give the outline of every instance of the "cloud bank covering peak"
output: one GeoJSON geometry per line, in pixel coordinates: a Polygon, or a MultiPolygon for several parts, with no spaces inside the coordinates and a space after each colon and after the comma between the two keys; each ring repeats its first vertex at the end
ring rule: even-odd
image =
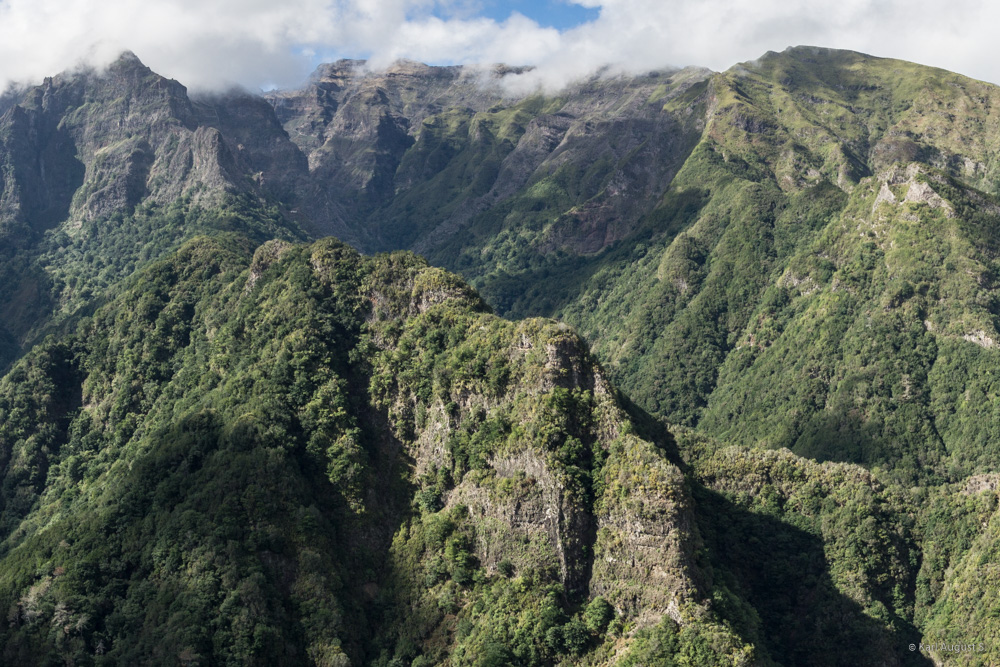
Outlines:
{"type": "Polygon", "coordinates": [[[500,63],[537,66],[520,85],[558,87],[607,66],[613,71],[640,72],[672,66],[699,65],[719,70],[795,43],[850,49],[938,66],[986,80],[1000,81],[1000,66],[992,28],[1000,21],[1000,7],[976,0],[953,0],[946,5],[928,0],[840,0],[831,3],[808,0],[553,0],[596,10],[596,17],[564,31],[542,25],[515,10],[523,4],[509,1],[510,12],[497,0],[258,0],[0,0],[0,89],[13,82],[29,83],[79,65],[103,66],[125,50],[132,50],[152,69],[196,89],[215,89],[236,84],[252,89],[298,86],[320,59],[367,58],[377,68],[402,58],[437,64],[500,63]]]}

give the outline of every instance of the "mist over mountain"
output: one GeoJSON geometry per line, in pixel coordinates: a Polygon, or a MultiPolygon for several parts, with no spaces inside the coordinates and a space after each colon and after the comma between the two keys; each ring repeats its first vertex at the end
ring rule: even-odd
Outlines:
{"type": "Polygon", "coordinates": [[[711,0],[537,0],[287,0],[282,3],[224,0],[110,0],[94,5],[57,0],[7,0],[0,8],[0,90],[11,82],[32,85],[57,72],[88,66],[103,69],[125,49],[133,50],[157,72],[200,91],[223,91],[235,85],[253,90],[297,87],[318,63],[362,56],[378,71],[401,59],[444,65],[507,64],[534,68],[509,82],[522,92],[543,89],[553,94],[604,69],[631,75],[669,67],[706,66],[719,71],[784,44],[813,44],[843,48],[935,65],[981,79],[1000,82],[992,29],[1000,17],[996,8],[973,0],[955,0],[947,5],[931,0],[857,0],[846,2],[711,0]]]}
{"type": "Polygon", "coordinates": [[[349,59],[321,65],[302,87],[257,94],[192,92],[125,52],[105,68],[69,70],[0,98],[0,572],[0,661],[5,664],[604,665],[992,664],[1000,660],[995,605],[999,455],[995,414],[1000,374],[1000,166],[994,149],[1000,129],[1000,88],[943,70],[851,52],[799,46],[718,72],[696,67],[602,72],[552,92],[511,89],[503,81],[528,69],[398,62],[376,71],[349,59]]]}

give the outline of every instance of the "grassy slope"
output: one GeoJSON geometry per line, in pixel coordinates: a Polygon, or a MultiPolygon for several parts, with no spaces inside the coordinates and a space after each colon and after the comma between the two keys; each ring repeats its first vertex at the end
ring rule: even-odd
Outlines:
{"type": "MultiPolygon", "coordinates": [[[[998,128],[997,88],[942,71],[849,53],[796,49],[713,78],[713,117],[701,142],[676,177],[662,205],[634,237],[578,268],[533,287],[538,294],[553,294],[565,283],[580,285],[555,312],[581,329],[626,392],[642,406],[675,422],[693,424],[731,444],[790,449],[810,458],[858,462],[879,470],[883,482],[932,486],[918,499],[916,539],[923,553],[914,619],[930,641],[985,642],[986,652],[973,655],[935,651],[935,658],[966,664],[989,664],[997,655],[989,640],[997,631],[988,614],[972,614],[972,600],[990,595],[990,579],[972,574],[991,560],[994,493],[985,493],[979,522],[962,521],[953,537],[940,508],[968,504],[951,486],[934,485],[996,470],[994,386],[998,372],[995,276],[998,260],[995,139],[998,128]]],[[[755,608],[766,614],[782,608],[780,602],[758,598],[755,608]]],[[[530,299],[518,312],[547,307],[530,299]]],[[[756,573],[742,570],[741,577],[752,582],[756,573]]],[[[909,556],[911,583],[917,563],[909,556]]]]}
{"type": "Polygon", "coordinates": [[[978,348],[962,337],[995,336],[992,276],[997,249],[993,233],[996,205],[989,194],[971,187],[992,188],[988,130],[995,125],[992,87],[935,70],[846,53],[820,54],[802,50],[767,57],[754,69],[737,68],[714,79],[713,117],[701,142],[676,177],[661,209],[649,217],[647,230],[576,273],[584,287],[557,313],[581,329],[629,396],[651,411],[677,423],[697,424],[738,444],[782,445],[815,457],[889,465],[910,474],[958,476],[982,462],[988,437],[968,412],[984,403],[955,405],[947,400],[978,348]],[[927,118],[950,108],[977,119],[983,133],[970,138],[949,126],[928,125],[927,118]],[[927,164],[914,172],[894,161],[901,136],[927,164]],[[895,202],[876,202],[883,182],[894,193],[895,202]]]}

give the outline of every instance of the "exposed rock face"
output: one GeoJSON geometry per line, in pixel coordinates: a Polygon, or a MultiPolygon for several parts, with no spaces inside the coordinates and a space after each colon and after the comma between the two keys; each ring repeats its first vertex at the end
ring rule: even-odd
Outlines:
{"type": "Polygon", "coordinates": [[[87,71],[60,75],[24,92],[0,119],[0,154],[9,167],[0,195],[0,224],[8,226],[18,221],[37,232],[70,218],[77,221],[106,217],[116,212],[127,213],[146,200],[167,204],[185,195],[212,204],[223,194],[245,192],[291,202],[296,178],[306,170],[305,160],[277,122],[272,110],[262,99],[236,93],[214,99],[192,100],[180,83],[158,76],[127,52],[104,72],[87,71]]]}
{"type": "Polygon", "coordinates": [[[283,254],[293,247],[292,244],[278,240],[272,240],[265,243],[258,248],[254,254],[246,284],[245,292],[250,292],[257,282],[270,267],[281,258],[283,254]]]}
{"type": "Polygon", "coordinates": [[[976,331],[972,333],[963,335],[963,339],[976,344],[987,349],[991,349],[996,347],[996,341],[984,331],[976,331]]]}
{"type": "Polygon", "coordinates": [[[974,495],[985,491],[996,492],[1000,485],[1000,475],[994,473],[990,474],[984,474],[974,475],[966,479],[964,488],[959,492],[965,495],[974,495]]]}
{"type": "Polygon", "coordinates": [[[886,202],[890,204],[926,204],[933,209],[942,209],[946,217],[950,218],[954,216],[953,207],[934,190],[931,181],[936,180],[940,181],[941,176],[928,173],[928,169],[919,163],[913,162],[904,167],[896,165],[878,175],[878,179],[881,183],[881,187],[873,205],[873,214],[881,202],[886,202]],[[906,191],[900,199],[889,186],[896,186],[906,191]]]}
{"type": "Polygon", "coordinates": [[[596,79],[569,89],[559,97],[511,97],[498,85],[497,70],[428,66],[405,62],[378,74],[365,73],[361,62],[344,61],[320,67],[304,89],[267,95],[292,140],[307,154],[312,177],[309,200],[315,205],[324,200],[347,202],[342,212],[371,233],[361,240],[369,248],[411,247],[420,252],[432,252],[484,214],[523,195],[531,185],[560,174],[589,174],[553,214],[559,221],[537,247],[543,252],[564,249],[577,253],[593,253],[627,234],[669,183],[693,145],[703,121],[692,110],[699,102],[697,93],[675,108],[667,106],[707,78],[708,70],[657,73],[641,78],[596,79]],[[415,216],[403,202],[407,196],[438,199],[436,209],[415,216]],[[434,179],[452,169],[465,185],[443,196],[434,179]]]}
{"type": "MultiPolygon", "coordinates": [[[[441,498],[445,512],[458,510],[468,516],[476,557],[487,572],[496,573],[503,562],[517,572],[539,569],[557,578],[570,599],[585,600],[602,595],[619,613],[645,627],[668,615],[683,623],[705,595],[694,561],[695,537],[692,502],[681,471],[655,445],[632,434],[629,421],[583,342],[565,326],[538,320],[507,324],[492,338],[506,341],[511,370],[504,397],[491,396],[476,388],[453,384],[449,395],[423,407],[418,397],[402,393],[390,397],[389,422],[405,419],[416,410],[424,414],[411,438],[403,438],[418,480],[434,479],[436,471],[456,469],[454,439],[463,437],[457,427],[472,418],[491,423],[518,415],[506,443],[492,451],[483,468],[462,478],[441,498]],[[574,443],[593,452],[567,464],[563,451],[574,443]]],[[[420,297],[406,297],[405,282],[402,294],[371,296],[378,320],[399,312],[408,312],[416,324],[435,321],[438,305],[419,309],[420,297]]],[[[438,304],[462,302],[468,297],[457,294],[443,297],[438,304]]],[[[486,331],[489,315],[469,331],[486,331]]]]}
{"type": "Polygon", "coordinates": [[[607,480],[607,489],[597,511],[598,528],[591,586],[592,593],[614,601],[625,613],[637,616],[639,626],[656,623],[667,613],[677,622],[685,622],[678,610],[703,595],[694,563],[695,525],[691,502],[680,470],[655,450],[643,446],[642,441],[629,438],[615,452],[610,464],[611,472],[607,480]]]}
{"type": "Polygon", "coordinates": [[[7,242],[22,244],[28,241],[31,235],[60,222],[67,217],[73,195],[83,178],[84,166],[76,157],[72,140],[65,128],[38,110],[12,106],[0,118],[0,154],[6,167],[4,176],[0,183],[0,238],[7,242]]]}
{"type": "Polygon", "coordinates": [[[889,187],[887,182],[882,182],[879,192],[873,205],[873,211],[880,204],[884,202],[891,204],[893,204],[897,202],[895,195],[889,187]]]}
{"type": "Polygon", "coordinates": [[[508,558],[518,569],[533,565],[528,558],[522,560],[509,546],[518,542],[532,544],[549,554],[550,562],[558,571],[561,581],[569,591],[578,594],[587,590],[587,563],[582,546],[586,545],[590,526],[589,517],[568,498],[555,473],[539,452],[525,450],[496,459],[492,464],[500,481],[504,480],[514,487],[514,493],[497,493],[472,484],[461,485],[449,498],[449,502],[465,504],[476,526],[478,547],[481,561],[494,571],[500,561],[508,558]]]}
{"type": "Polygon", "coordinates": [[[46,79],[41,85],[5,94],[0,117],[0,278],[0,365],[2,369],[43,328],[53,311],[92,293],[108,280],[92,281],[103,270],[109,279],[183,240],[190,232],[180,220],[154,234],[138,226],[131,232],[122,225],[134,224],[136,212],[177,207],[207,211],[241,200],[241,206],[262,209],[265,202],[285,212],[284,221],[272,225],[265,237],[282,235],[281,224],[295,236],[300,182],[308,172],[305,156],[288,138],[267,101],[238,91],[211,98],[191,99],[183,85],[153,73],[128,52],[103,71],[79,70],[46,79]],[[73,254],[87,266],[45,268],[45,256],[73,254]]]}
{"type": "Polygon", "coordinates": [[[414,134],[425,118],[451,106],[484,110],[501,99],[500,90],[483,86],[478,72],[457,67],[435,67],[404,61],[377,75],[365,74],[363,61],[342,60],[318,67],[308,85],[299,91],[274,92],[266,95],[281,123],[307,159],[311,176],[304,188],[303,206],[310,216],[318,233],[334,233],[348,239],[364,240],[362,233],[365,227],[356,220],[393,196],[396,188],[396,172],[405,153],[414,143],[414,134]]]}

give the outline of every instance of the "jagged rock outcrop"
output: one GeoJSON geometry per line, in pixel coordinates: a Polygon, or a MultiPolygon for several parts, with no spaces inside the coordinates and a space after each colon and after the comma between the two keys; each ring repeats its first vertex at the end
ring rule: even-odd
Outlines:
{"type": "Polygon", "coordinates": [[[31,228],[44,229],[69,219],[77,222],[129,212],[145,200],[166,204],[186,195],[204,203],[219,203],[223,194],[244,192],[294,204],[297,178],[306,171],[305,159],[278,124],[272,109],[262,99],[240,92],[192,101],[183,85],[155,74],[128,52],[101,72],[86,70],[61,74],[21,93],[16,103],[4,112],[0,137],[7,137],[2,152],[10,168],[1,201],[5,221],[23,219],[31,228]]]}
{"type": "Polygon", "coordinates": [[[576,253],[593,253],[627,234],[671,180],[700,129],[697,92],[685,98],[683,94],[706,79],[707,70],[656,73],[647,77],[598,79],[572,87],[557,98],[505,94],[500,76],[510,70],[428,66],[405,62],[378,73],[365,72],[362,62],[345,61],[321,67],[303,90],[271,93],[268,97],[293,141],[307,153],[313,179],[309,198],[347,201],[345,212],[367,235],[360,238],[366,248],[407,247],[430,254],[453,242],[463,229],[480,224],[492,212],[528,195],[529,187],[553,179],[560,183],[568,174],[589,175],[570,188],[568,199],[541,203],[559,223],[534,243],[543,254],[560,248],[576,253]],[[441,180],[445,172],[460,182],[447,187],[441,180]]]}

